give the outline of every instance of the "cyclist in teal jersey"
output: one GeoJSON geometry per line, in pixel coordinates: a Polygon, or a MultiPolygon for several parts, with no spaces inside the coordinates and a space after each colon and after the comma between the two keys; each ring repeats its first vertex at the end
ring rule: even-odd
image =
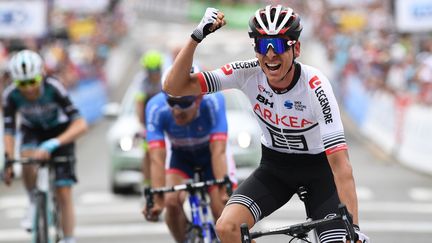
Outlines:
{"type": "MultiPolygon", "coordinates": [[[[72,102],[64,86],[57,79],[44,75],[43,62],[41,57],[35,52],[28,50],[22,50],[12,57],[9,64],[9,71],[13,81],[3,92],[2,101],[4,116],[4,128],[5,160],[14,159],[15,141],[17,126],[19,126],[21,141],[20,151],[21,157],[28,157],[38,160],[47,160],[52,157],[59,156],[74,156],[74,141],[87,130],[87,123],[72,102]]],[[[64,238],[61,243],[75,243],[74,230],[75,220],[72,196],[72,185],[77,182],[75,174],[75,164],[71,162],[54,165],[56,193],[59,202],[64,238]]],[[[35,185],[36,171],[34,166],[26,164],[23,168],[23,181],[30,200],[30,206],[27,214],[22,223],[22,227],[31,230],[32,216],[35,210],[33,192],[35,185]]],[[[8,186],[12,182],[13,174],[12,168],[8,166],[5,170],[4,180],[8,186]]]]}

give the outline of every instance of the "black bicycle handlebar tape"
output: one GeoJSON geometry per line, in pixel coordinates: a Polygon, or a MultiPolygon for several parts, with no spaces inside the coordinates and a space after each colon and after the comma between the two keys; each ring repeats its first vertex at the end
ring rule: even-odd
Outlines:
{"type": "Polygon", "coordinates": [[[233,192],[232,182],[231,181],[228,175],[224,175],[226,176],[224,178],[226,187],[226,191],[229,197],[230,196],[231,196],[233,192]]]}
{"type": "Polygon", "coordinates": [[[245,223],[243,223],[243,225],[242,223],[240,227],[241,237],[241,242],[244,243],[251,243],[250,233],[248,227],[249,226],[245,223]]]}
{"type": "MultiPolygon", "coordinates": [[[[144,193],[146,201],[146,206],[147,214],[148,214],[151,208],[153,208],[154,204],[153,199],[153,193],[151,192],[151,188],[144,188],[144,193]]],[[[145,216],[147,217],[147,215],[145,216]]]]}
{"type": "Polygon", "coordinates": [[[341,203],[340,205],[339,203],[339,211],[343,222],[347,231],[347,237],[346,237],[350,242],[354,242],[356,235],[355,231],[353,227],[352,218],[350,214],[345,205],[341,203]]]}

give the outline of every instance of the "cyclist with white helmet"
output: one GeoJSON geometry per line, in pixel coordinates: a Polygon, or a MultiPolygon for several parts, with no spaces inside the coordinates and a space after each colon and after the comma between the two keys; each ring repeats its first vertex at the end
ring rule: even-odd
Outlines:
{"type": "Polygon", "coordinates": [[[147,187],[150,185],[150,165],[147,144],[145,140],[146,135],[145,122],[145,106],[149,99],[161,91],[161,81],[163,62],[163,55],[159,51],[155,50],[149,50],[141,56],[140,61],[142,68],[134,77],[133,82],[139,82],[140,86],[135,98],[136,102],[136,112],[139,120],[142,127],[140,133],[138,134],[143,140],[143,148],[145,152],[142,165],[142,170],[144,177],[144,186],[147,187]]]}
{"type": "MultiPolygon", "coordinates": [[[[72,102],[66,90],[60,81],[52,77],[44,75],[44,66],[42,58],[36,52],[29,50],[22,50],[15,54],[9,62],[9,71],[13,81],[3,92],[2,101],[4,116],[4,139],[6,160],[13,159],[15,148],[15,136],[19,127],[22,138],[20,149],[21,157],[28,157],[38,160],[45,160],[57,156],[74,156],[74,141],[87,130],[87,123],[72,102]],[[19,113],[21,119],[15,119],[19,113]]],[[[56,192],[60,207],[63,231],[65,237],[62,242],[69,243],[74,243],[74,227],[75,221],[72,197],[72,185],[77,182],[74,162],[55,164],[55,178],[56,192]]],[[[23,181],[30,199],[30,205],[28,213],[21,225],[30,231],[32,222],[31,218],[35,209],[33,193],[35,186],[36,171],[33,165],[25,165],[23,169],[23,181]]],[[[8,186],[12,182],[13,172],[9,166],[5,171],[4,180],[8,186]]]]}
{"type": "MultiPolygon", "coordinates": [[[[189,72],[197,46],[207,35],[225,25],[224,14],[215,8],[207,8],[202,20],[192,34],[188,42],[178,55],[164,85],[164,90],[171,95],[196,95],[215,92],[225,89],[234,88],[242,90],[249,99],[262,130],[262,156],[260,165],[249,178],[242,183],[228,202],[216,226],[218,234],[222,241],[229,243],[240,242],[240,225],[245,222],[251,227],[260,220],[269,215],[290,200],[300,186],[304,186],[308,189],[309,207],[313,219],[319,219],[338,212],[338,202],[344,203],[352,215],[354,224],[358,225],[358,205],[352,168],[348,156],[348,151],[338,106],[329,81],[319,70],[299,62],[295,59],[300,55],[300,42],[299,38],[302,28],[299,15],[290,8],[279,5],[269,5],[264,8],[258,9],[249,21],[249,35],[253,40],[253,44],[256,55],[255,59],[233,62],[213,71],[190,74],[189,72]]],[[[343,242],[345,231],[343,224],[336,223],[316,228],[321,242],[343,242]]],[[[358,242],[369,242],[368,237],[357,228],[358,242]]]]}

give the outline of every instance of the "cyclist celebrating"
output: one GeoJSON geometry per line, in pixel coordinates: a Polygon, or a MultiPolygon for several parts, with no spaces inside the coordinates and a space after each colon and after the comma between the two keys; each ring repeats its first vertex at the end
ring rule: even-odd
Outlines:
{"type": "MultiPolygon", "coordinates": [[[[249,22],[249,35],[253,40],[256,58],[251,60],[232,62],[217,70],[195,74],[189,73],[195,50],[200,42],[210,33],[225,25],[224,14],[213,7],[207,9],[201,22],[193,32],[187,44],[178,55],[170,72],[165,81],[164,90],[171,95],[196,95],[215,92],[223,89],[236,88],[242,90],[249,99],[262,130],[262,156],[260,165],[249,178],[242,183],[228,202],[217,222],[216,228],[222,242],[240,242],[240,234],[239,230],[241,223],[246,223],[251,227],[257,222],[270,214],[289,201],[299,186],[306,186],[308,190],[310,209],[313,219],[319,219],[338,212],[338,205],[340,201],[346,205],[353,217],[353,222],[358,225],[357,199],[354,180],[338,106],[328,79],[318,70],[295,60],[300,54],[300,43],[299,38],[302,28],[299,15],[290,8],[279,5],[273,6],[269,5],[256,11],[249,22]]],[[[330,224],[317,229],[321,242],[342,242],[346,231],[342,224],[330,224]]],[[[357,228],[358,242],[368,242],[368,237],[357,228]]]]}
{"type": "MultiPolygon", "coordinates": [[[[136,109],[137,115],[139,120],[142,125],[142,129],[140,133],[141,138],[145,139],[146,135],[145,124],[145,107],[149,99],[161,91],[161,80],[162,72],[163,58],[162,54],[155,50],[150,50],[144,53],[140,59],[140,63],[143,69],[138,72],[135,76],[133,82],[140,82],[140,88],[136,96],[136,109]]],[[[150,162],[148,153],[147,144],[144,139],[143,145],[144,144],[145,155],[143,159],[142,170],[144,177],[144,186],[150,186],[150,162]]]]}
{"type": "MultiPolygon", "coordinates": [[[[12,57],[9,64],[9,70],[13,83],[8,86],[3,93],[4,129],[4,139],[6,160],[14,158],[16,129],[18,122],[15,115],[20,114],[20,131],[22,136],[21,151],[21,157],[28,157],[38,160],[45,160],[57,156],[74,156],[74,141],[87,130],[87,123],[80,115],[77,109],[72,103],[65,88],[57,79],[44,75],[42,58],[36,53],[29,50],[22,50],[12,57]]],[[[75,164],[71,161],[70,163],[55,164],[55,178],[56,192],[60,207],[63,231],[65,237],[62,242],[69,243],[75,242],[73,235],[75,221],[71,186],[76,183],[75,164]]],[[[22,222],[22,226],[31,231],[32,218],[35,208],[32,190],[35,188],[36,169],[31,165],[25,165],[23,169],[23,182],[30,198],[30,207],[27,215],[22,222]]],[[[10,185],[13,175],[12,167],[7,167],[5,171],[5,183],[10,185]]]]}
{"type": "MultiPolygon", "coordinates": [[[[150,100],[146,109],[146,117],[147,137],[149,145],[149,151],[151,162],[151,169],[152,187],[157,188],[165,186],[172,186],[184,183],[184,179],[193,178],[194,168],[198,166],[202,169],[204,180],[221,179],[229,172],[231,180],[235,182],[233,175],[235,168],[232,158],[226,149],[227,129],[227,123],[225,111],[225,102],[222,94],[216,94],[205,96],[195,95],[180,97],[172,97],[162,92],[150,100]],[[165,134],[170,145],[168,166],[165,172],[166,147],[165,142],[165,134]]],[[[166,222],[176,242],[184,242],[187,228],[187,220],[182,207],[185,195],[179,192],[156,195],[155,205],[150,212],[142,211],[148,220],[156,220],[164,207],[166,207],[166,222]]],[[[214,186],[209,192],[212,212],[215,219],[219,217],[228,198],[226,191],[214,186]]]]}

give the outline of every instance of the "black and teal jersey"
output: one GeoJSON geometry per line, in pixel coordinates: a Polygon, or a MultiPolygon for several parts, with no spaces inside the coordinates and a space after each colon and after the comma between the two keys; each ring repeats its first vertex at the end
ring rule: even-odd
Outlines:
{"type": "Polygon", "coordinates": [[[3,93],[3,100],[4,128],[5,134],[15,134],[17,123],[17,115],[19,115],[19,120],[21,125],[30,129],[48,131],[62,125],[69,123],[73,120],[81,117],[78,110],[71,101],[67,91],[60,81],[52,77],[46,77],[43,81],[41,87],[41,94],[39,98],[33,101],[27,100],[13,83],[6,88],[3,93]]]}

